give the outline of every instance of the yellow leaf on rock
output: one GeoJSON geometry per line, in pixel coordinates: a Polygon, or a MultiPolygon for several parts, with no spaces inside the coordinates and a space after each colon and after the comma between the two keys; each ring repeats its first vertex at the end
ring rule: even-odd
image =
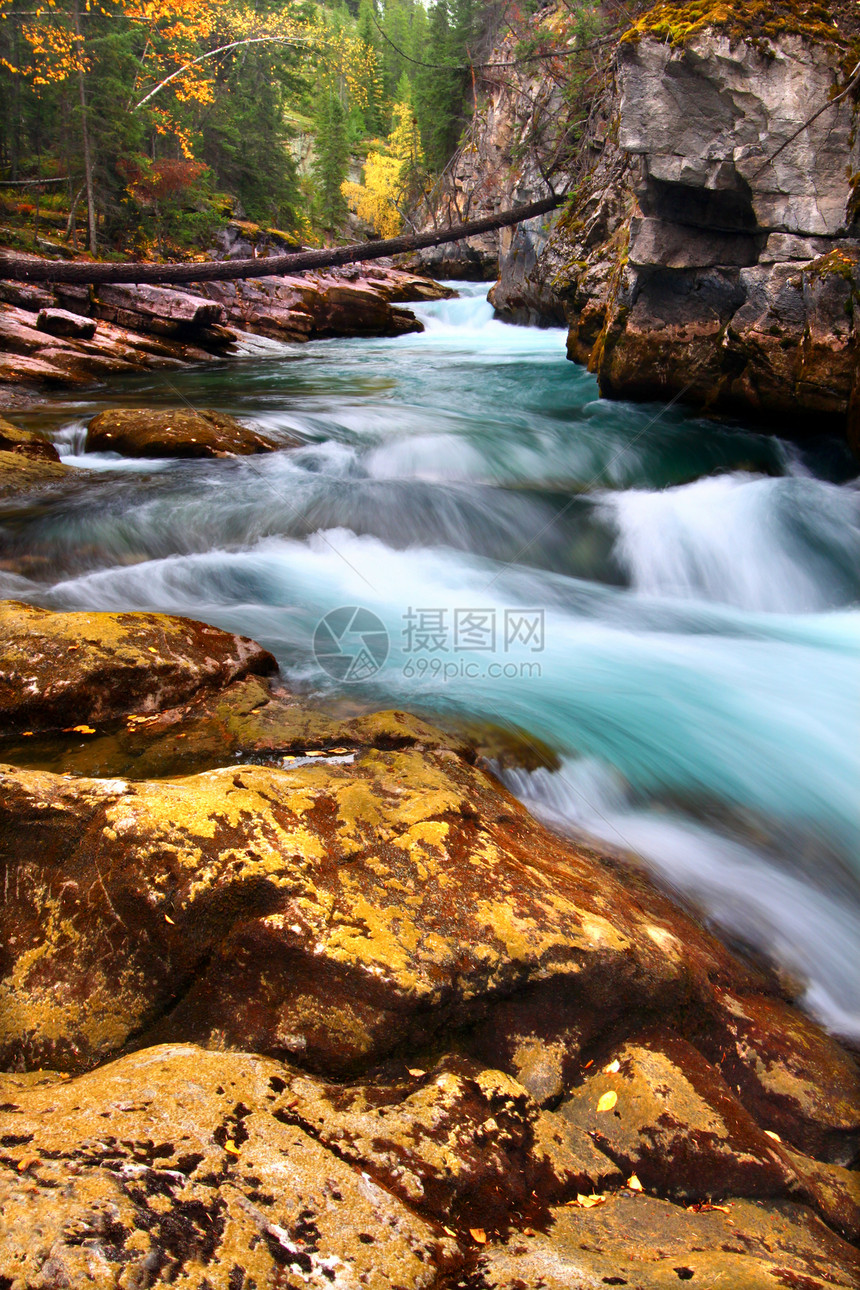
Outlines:
{"type": "Polygon", "coordinates": [[[626,1185],[628,1189],[638,1192],[643,1191],[643,1186],[641,1182],[635,1174],[632,1174],[628,1179],[626,1185]]]}
{"type": "Polygon", "coordinates": [[[596,1193],[590,1195],[578,1194],[575,1201],[569,1203],[586,1209],[595,1207],[604,1204],[607,1198],[606,1194],[596,1193]]]}
{"type": "Polygon", "coordinates": [[[96,732],[95,728],[83,724],[82,724],[67,728],[64,728],[63,733],[71,733],[73,732],[89,734],[95,734],[96,732]]]}
{"type": "Polygon", "coordinates": [[[229,1153],[238,1156],[240,1153],[239,1147],[232,1141],[227,1141],[224,1146],[224,1150],[229,1153]]]}
{"type": "Polygon", "coordinates": [[[770,1137],[774,1140],[781,1143],[782,1140],[779,1134],[774,1131],[770,1130],[764,1130],[765,1134],[770,1137]]]}
{"type": "Polygon", "coordinates": [[[601,1095],[598,1101],[596,1109],[599,1112],[606,1112],[612,1109],[617,1104],[617,1094],[613,1089],[601,1095]]]}
{"type": "Polygon", "coordinates": [[[408,1068],[408,1073],[412,1076],[417,1078],[422,1077],[426,1074],[425,1070],[418,1068],[408,1068]]]}
{"type": "Polygon", "coordinates": [[[470,1234],[475,1242],[479,1244],[485,1244],[487,1240],[486,1232],[480,1228],[474,1228],[470,1229],[469,1228],[470,1234]]]}
{"type": "Polygon", "coordinates": [[[616,1059],[604,1068],[603,1068],[605,1073],[617,1073],[620,1069],[620,1061],[616,1059]]]}

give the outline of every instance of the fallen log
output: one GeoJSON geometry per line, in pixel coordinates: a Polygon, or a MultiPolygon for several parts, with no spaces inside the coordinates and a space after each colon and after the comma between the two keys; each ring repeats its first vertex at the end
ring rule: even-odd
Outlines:
{"type": "Polygon", "coordinates": [[[206,282],[276,276],[382,258],[464,239],[525,221],[556,209],[566,198],[560,194],[490,217],[420,234],[409,234],[390,239],[354,244],[341,248],[306,251],[257,259],[159,265],[145,262],[126,263],[56,262],[33,257],[0,256],[0,278],[17,281],[93,284],[133,283],[138,284],[206,282]]]}

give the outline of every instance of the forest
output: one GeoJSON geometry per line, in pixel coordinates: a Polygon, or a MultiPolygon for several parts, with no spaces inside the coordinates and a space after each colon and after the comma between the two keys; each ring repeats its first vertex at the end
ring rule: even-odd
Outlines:
{"type": "Polygon", "coordinates": [[[0,116],[7,127],[0,143],[0,214],[8,244],[35,250],[46,237],[95,255],[180,256],[201,250],[225,219],[246,219],[281,232],[287,241],[316,245],[359,231],[391,236],[446,164],[472,106],[473,62],[487,49],[501,11],[481,0],[383,0],[341,0],[325,6],[293,0],[46,0],[3,0],[0,9],[0,116]]]}

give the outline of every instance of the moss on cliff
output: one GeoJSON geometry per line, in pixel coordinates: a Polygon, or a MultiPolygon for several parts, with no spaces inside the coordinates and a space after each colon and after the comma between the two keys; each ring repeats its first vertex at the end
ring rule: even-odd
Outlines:
{"type": "Polygon", "coordinates": [[[845,42],[827,6],[820,4],[805,4],[792,0],[754,0],[746,4],[731,3],[724,0],[692,0],[685,5],[662,3],[656,5],[636,21],[630,30],[622,37],[622,41],[634,42],[645,36],[652,36],[675,46],[682,45],[706,29],[721,29],[727,31],[734,40],[767,41],[788,34],[805,36],[818,41],[841,46],[845,42]]]}

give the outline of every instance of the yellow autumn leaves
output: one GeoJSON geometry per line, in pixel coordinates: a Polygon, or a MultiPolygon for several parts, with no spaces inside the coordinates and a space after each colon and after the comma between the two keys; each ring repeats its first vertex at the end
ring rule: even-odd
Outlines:
{"type": "Polygon", "coordinates": [[[393,128],[386,142],[377,141],[377,146],[368,153],[364,168],[364,183],[343,182],[342,191],[351,210],[383,238],[393,237],[400,230],[402,219],[401,211],[409,202],[424,161],[413,110],[409,102],[399,102],[393,108],[393,128]]]}

